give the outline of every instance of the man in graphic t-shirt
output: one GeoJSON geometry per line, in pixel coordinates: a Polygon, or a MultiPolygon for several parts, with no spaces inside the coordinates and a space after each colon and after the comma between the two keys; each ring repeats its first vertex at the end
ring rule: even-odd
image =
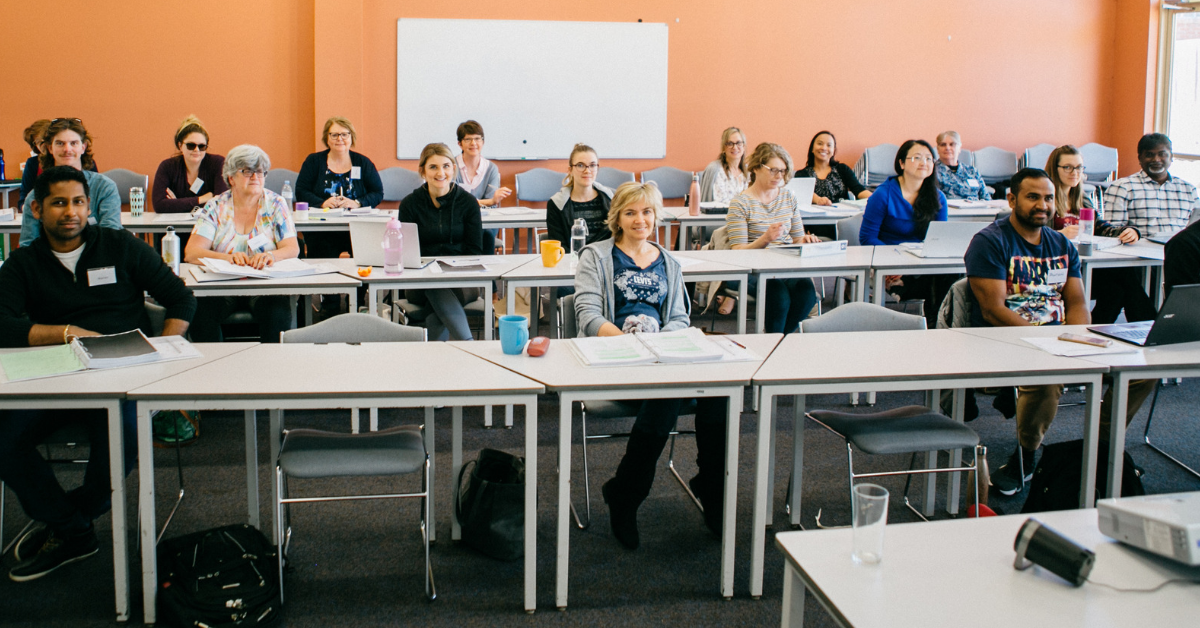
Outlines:
{"type": "MultiPolygon", "coordinates": [[[[982,230],[974,237],[965,257],[966,270],[975,300],[971,315],[972,326],[1003,326],[1089,324],[1090,317],[1082,286],[1078,253],[1071,242],[1047,225],[1053,215],[1055,187],[1044,170],[1025,168],[1013,176],[1007,198],[1013,214],[1008,218],[997,221],[982,230]]],[[[1054,418],[1063,389],[1063,385],[1019,386],[1016,419],[1019,446],[1010,458],[991,478],[992,486],[1003,495],[1015,495],[1032,476],[1035,453],[1054,418]]],[[[1152,380],[1131,382],[1127,417],[1132,417],[1153,387],[1152,380]]],[[[1109,398],[1107,394],[1101,405],[1101,439],[1108,437],[1109,398]]]]}

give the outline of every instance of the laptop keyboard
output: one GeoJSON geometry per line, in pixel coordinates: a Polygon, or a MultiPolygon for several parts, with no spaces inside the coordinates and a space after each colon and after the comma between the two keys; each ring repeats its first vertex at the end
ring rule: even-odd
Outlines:
{"type": "Polygon", "coordinates": [[[1150,331],[1150,327],[1141,327],[1134,329],[1126,329],[1108,332],[1109,334],[1125,340],[1140,342],[1146,340],[1150,331]]]}

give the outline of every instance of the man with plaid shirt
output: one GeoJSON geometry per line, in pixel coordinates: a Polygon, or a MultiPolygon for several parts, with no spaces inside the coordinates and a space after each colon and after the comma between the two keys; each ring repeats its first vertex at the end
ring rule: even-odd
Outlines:
{"type": "Polygon", "coordinates": [[[1117,180],[1106,190],[1104,206],[1105,218],[1115,226],[1134,226],[1145,236],[1178,231],[1186,227],[1192,213],[1200,204],[1196,189],[1192,184],[1170,175],[1168,171],[1172,161],[1172,142],[1165,134],[1153,133],[1142,136],[1137,145],[1138,157],[1142,170],[1128,177],[1117,180]]]}

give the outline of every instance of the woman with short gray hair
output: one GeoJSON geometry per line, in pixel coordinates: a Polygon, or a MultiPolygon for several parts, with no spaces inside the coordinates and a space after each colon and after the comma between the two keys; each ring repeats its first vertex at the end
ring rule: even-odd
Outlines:
{"type": "MultiPolygon", "coordinates": [[[[299,249],[295,227],[286,200],[264,187],[271,160],[261,148],[251,145],[242,145],[229,150],[222,173],[230,189],[210,200],[199,212],[185,251],[185,261],[198,265],[205,258],[214,258],[260,269],[281,260],[298,257],[299,249]]],[[[281,332],[291,328],[291,297],[277,295],[250,297],[205,297],[198,300],[198,310],[190,329],[191,339],[197,342],[219,342],[223,340],[220,324],[234,308],[250,309],[260,329],[261,342],[278,343],[281,332]]]]}
{"type": "Polygon", "coordinates": [[[935,165],[938,187],[948,199],[980,200],[984,201],[992,199],[987,186],[982,177],[974,167],[959,161],[961,150],[961,137],[956,131],[945,131],[936,137],[938,159],[935,165]]]}

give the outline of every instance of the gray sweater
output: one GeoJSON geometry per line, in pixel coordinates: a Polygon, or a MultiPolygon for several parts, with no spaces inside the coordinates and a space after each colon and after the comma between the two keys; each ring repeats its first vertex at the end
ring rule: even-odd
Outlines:
{"type": "MultiPolygon", "coordinates": [[[[88,184],[90,212],[88,222],[102,227],[119,230],[123,229],[121,221],[121,199],[115,183],[106,176],[85,169],[83,173],[88,184]]],[[[34,219],[30,209],[35,195],[31,193],[26,196],[23,208],[23,220],[19,246],[28,246],[41,235],[41,222],[34,219]]]]}
{"type": "MultiPolygon", "coordinates": [[[[611,322],[620,327],[620,323],[615,322],[613,251],[615,240],[610,238],[586,246],[581,252],[575,279],[575,313],[580,337],[596,337],[604,322],[611,322]]],[[[668,296],[659,313],[662,322],[661,331],[674,331],[687,328],[690,324],[690,303],[685,291],[680,264],[662,247],[655,243],[663,257],[668,283],[668,296]]]]}

